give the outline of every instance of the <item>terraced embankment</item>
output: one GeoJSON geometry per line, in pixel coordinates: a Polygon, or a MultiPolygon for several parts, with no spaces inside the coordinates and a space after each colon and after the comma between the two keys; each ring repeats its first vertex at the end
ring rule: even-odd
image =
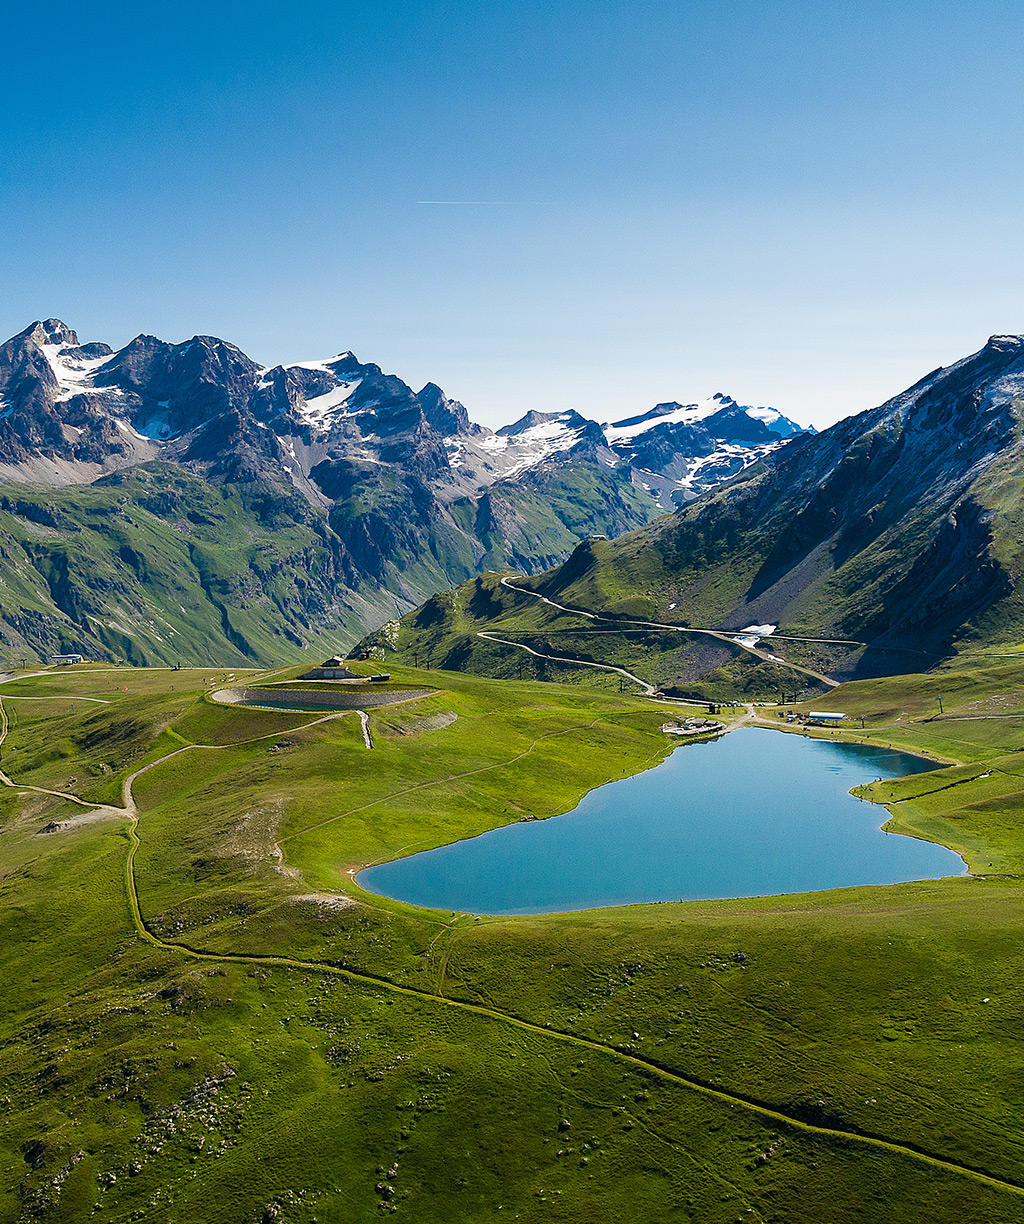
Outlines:
{"type": "Polygon", "coordinates": [[[354,710],[388,706],[436,695],[436,690],[378,690],[362,687],[352,690],[324,691],[320,690],[260,688],[226,688],[215,690],[210,699],[219,704],[244,706],[252,708],[288,711],[333,710],[354,710]]]}

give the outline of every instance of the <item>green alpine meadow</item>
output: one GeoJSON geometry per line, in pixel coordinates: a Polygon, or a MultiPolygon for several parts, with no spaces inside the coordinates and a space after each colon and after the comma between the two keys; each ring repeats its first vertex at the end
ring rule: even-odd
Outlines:
{"type": "Polygon", "coordinates": [[[51,0],[0,14],[0,592],[0,1224],[1024,1224],[1024,95],[1024,22],[1006,0],[733,0],[366,0],[128,5],[51,0]]]}
{"type": "MultiPolygon", "coordinates": [[[[736,901],[631,906],[515,919],[416,909],[363,891],[353,877],[359,867],[518,822],[556,818],[592,787],[655,765],[670,751],[665,705],[594,685],[505,680],[394,667],[390,686],[401,701],[369,710],[369,749],[358,712],[293,712],[219,703],[226,686],[300,694],[296,669],[269,674],[78,665],[7,679],[2,691],[3,1157],[4,1219],[357,1221],[395,1214],[418,1220],[544,1219],[1019,1220],[1023,1200],[1019,946],[1024,775],[1024,658],[963,658],[929,674],[851,682],[829,693],[830,705],[858,722],[850,737],[929,755],[942,769],[867,788],[889,830],[952,845],[970,865],[970,877],[736,901]]],[[[787,726],[774,706],[730,706],[728,721],[787,726]]],[[[835,738],[836,731],[799,726],[799,734],[835,738]]]]}

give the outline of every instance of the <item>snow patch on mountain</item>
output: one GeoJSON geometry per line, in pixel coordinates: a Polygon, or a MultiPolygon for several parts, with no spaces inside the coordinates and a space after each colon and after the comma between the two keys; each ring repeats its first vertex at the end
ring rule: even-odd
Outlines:
{"type": "Polygon", "coordinates": [[[335,373],[333,367],[340,362],[351,359],[353,355],[349,350],[327,359],[319,359],[289,363],[283,368],[290,369],[298,368],[331,373],[335,373]]]}
{"type": "Polygon", "coordinates": [[[772,443],[757,447],[753,447],[736,444],[723,443],[709,455],[697,457],[688,462],[686,475],[680,482],[683,487],[691,487],[698,482],[702,473],[706,474],[708,470],[726,467],[739,471],[750,465],[763,455],[776,448],[781,443],[772,443]]]}
{"type": "Polygon", "coordinates": [[[687,404],[661,404],[644,414],[602,426],[607,440],[612,443],[634,438],[658,426],[681,424],[694,424],[707,418],[733,402],[727,397],[717,394],[709,399],[687,404]]]}
{"type": "Polygon", "coordinates": [[[447,437],[443,442],[447,455],[450,468],[456,469],[463,466],[464,462],[463,458],[465,450],[464,442],[459,437],[447,437]]]}
{"type": "Polygon", "coordinates": [[[501,456],[509,460],[508,466],[503,466],[502,478],[512,477],[558,453],[570,451],[581,439],[589,423],[573,411],[546,417],[538,413],[532,413],[495,434],[485,435],[477,440],[477,446],[492,457],[501,456]]]}
{"type": "Polygon", "coordinates": [[[348,382],[343,381],[326,393],[305,400],[296,406],[296,414],[316,428],[326,428],[330,418],[340,410],[345,410],[348,401],[363,380],[358,379],[348,382]]]}
{"type": "Polygon", "coordinates": [[[176,432],[170,424],[164,414],[169,407],[169,401],[159,401],[156,407],[160,410],[145,420],[137,423],[132,430],[135,435],[155,441],[167,441],[176,436],[176,432]]]}
{"type": "Polygon", "coordinates": [[[769,623],[754,625],[750,625],[744,628],[734,639],[739,644],[750,647],[756,646],[760,640],[773,634],[777,630],[777,625],[769,623]]]}
{"type": "MultiPolygon", "coordinates": [[[[39,347],[51,368],[59,388],[59,394],[54,398],[57,402],[69,399],[75,395],[88,392],[94,389],[92,378],[93,372],[110,359],[109,354],[93,358],[82,358],[67,352],[67,346],[60,344],[40,344],[39,347]]],[[[121,393],[119,388],[105,388],[102,390],[121,393]]]]}

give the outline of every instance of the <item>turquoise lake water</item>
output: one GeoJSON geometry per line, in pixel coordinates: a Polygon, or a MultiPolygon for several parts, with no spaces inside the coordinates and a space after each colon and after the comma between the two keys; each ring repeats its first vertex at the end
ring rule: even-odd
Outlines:
{"type": "Polygon", "coordinates": [[[962,859],[945,847],[880,830],[889,815],[883,807],[850,796],[850,787],[875,780],[928,771],[937,766],[921,758],[879,747],[816,740],[763,728],[743,727],[712,742],[680,746],[655,769],[592,790],[572,812],[544,820],[506,826],[457,843],[362,870],[357,881],[368,890],[417,905],[485,914],[531,914],[645,902],[748,897],[934,878],[967,873],[962,859]]]}

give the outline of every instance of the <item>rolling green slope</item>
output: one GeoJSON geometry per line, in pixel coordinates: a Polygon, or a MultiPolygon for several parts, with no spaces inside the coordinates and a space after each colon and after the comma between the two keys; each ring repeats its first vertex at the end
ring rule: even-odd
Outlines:
{"type": "MultiPolygon", "coordinates": [[[[367,635],[353,651],[355,656],[503,678],[530,678],[642,693],[649,684],[670,696],[717,702],[737,698],[758,699],[823,691],[828,685],[804,668],[829,664],[805,643],[772,644],[773,658],[747,651],[726,636],[614,617],[596,617],[545,603],[526,587],[523,577],[491,571],[450,590],[437,593],[417,609],[367,635]]],[[[576,555],[603,547],[599,542],[582,545],[576,555]]]]}
{"type": "Polygon", "coordinates": [[[473,504],[472,533],[485,547],[475,569],[514,567],[534,573],[567,556],[583,538],[596,534],[616,535],[645,525],[660,514],[648,498],[637,491],[628,478],[596,464],[569,461],[556,466],[543,466],[519,476],[515,481],[501,481],[494,485],[473,504]]]}
{"type": "Polygon", "coordinates": [[[0,1219],[15,1221],[274,1221],[345,1224],[395,1215],[421,1221],[771,1221],[780,1224],[976,1224],[1019,1220],[1024,1202],[1019,955],[1021,825],[1011,819],[1024,744],[1019,716],[1024,686],[1020,659],[947,667],[941,680],[911,676],[845,685],[831,699],[867,722],[859,737],[932,751],[956,766],[883,786],[895,827],[963,842],[976,876],[882,888],[504,919],[419,910],[361,892],[349,869],[515,821],[564,812],[590,787],[658,761],[667,749],[659,706],[574,688],[400,671],[395,680],[438,691],[418,703],[369,715],[374,748],[366,750],[355,715],[331,719],[211,706],[202,695],[220,674],[77,668],[3,685],[3,768],[16,785],[0,788],[0,1061],[0,1219]]]}
{"type": "Polygon", "coordinates": [[[21,485],[0,489],[0,645],[7,660],[64,650],[139,663],[268,663],[296,659],[311,648],[328,648],[356,630],[372,603],[346,594],[339,550],[320,519],[298,495],[288,501],[257,486],[219,489],[173,465],[153,464],[76,488],[37,490],[21,485]]]}
{"type": "Polygon", "coordinates": [[[153,462],[105,477],[92,484],[53,489],[19,485],[0,486],[0,664],[65,651],[138,664],[177,663],[271,664],[292,661],[312,650],[341,650],[389,613],[476,571],[483,556],[509,556],[536,569],[561,557],[597,523],[624,530],[647,521],[652,511],[624,480],[583,471],[541,473],[522,485],[496,485],[480,506],[470,498],[442,513],[428,495],[419,499],[410,483],[381,465],[358,475],[329,511],[312,505],[291,487],[262,478],[214,483],[182,465],[153,462]]]}

